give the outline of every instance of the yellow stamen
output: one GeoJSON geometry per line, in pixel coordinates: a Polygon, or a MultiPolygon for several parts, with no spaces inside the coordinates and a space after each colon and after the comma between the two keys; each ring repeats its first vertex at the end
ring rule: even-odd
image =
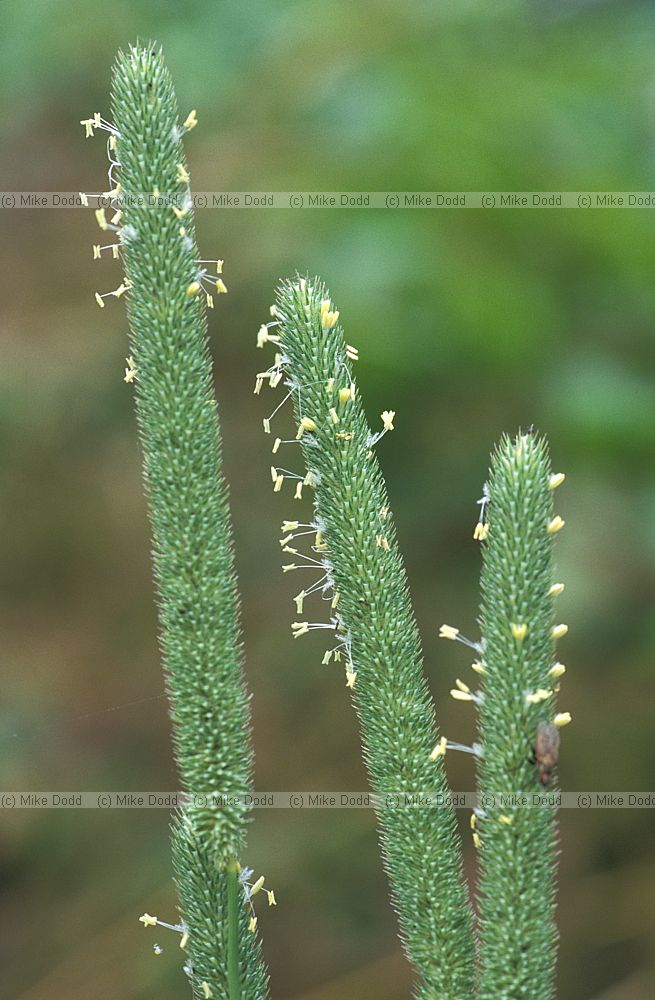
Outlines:
{"type": "Polygon", "coordinates": [[[456,628],[446,624],[445,624],[440,627],[439,633],[439,637],[442,638],[453,640],[457,639],[460,630],[456,628]]]}
{"type": "Polygon", "coordinates": [[[550,535],[556,533],[559,531],[565,526],[565,522],[558,514],[548,523],[547,530],[550,535]]]}
{"type": "Polygon", "coordinates": [[[194,129],[198,123],[197,115],[195,109],[192,109],[183,123],[183,127],[188,130],[194,129]]]}
{"type": "Polygon", "coordinates": [[[256,895],[260,891],[263,886],[265,881],[265,878],[262,874],[253,885],[250,891],[251,896],[256,895]]]}
{"type": "Polygon", "coordinates": [[[445,755],[447,747],[447,741],[446,737],[441,737],[433,750],[430,755],[430,759],[434,761],[440,757],[445,755]]]}

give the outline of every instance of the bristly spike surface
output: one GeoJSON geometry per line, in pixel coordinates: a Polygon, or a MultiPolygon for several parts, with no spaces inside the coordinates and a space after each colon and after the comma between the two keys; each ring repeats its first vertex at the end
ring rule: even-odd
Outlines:
{"type": "Polygon", "coordinates": [[[545,440],[529,432],[512,439],[505,437],[493,456],[489,483],[488,536],[483,543],[482,624],[485,670],[482,679],[483,698],[480,708],[482,755],[479,759],[479,790],[486,808],[478,822],[480,875],[479,890],[480,976],[479,995],[482,1000],[503,1000],[507,997],[546,1000],[553,998],[557,935],[554,920],[555,899],[556,815],[554,807],[513,808],[500,802],[500,795],[529,796],[544,792],[531,756],[540,723],[553,721],[554,705],[551,673],[554,661],[553,620],[553,539],[547,528],[553,517],[550,461],[545,440]]]}
{"type": "MultiPolygon", "coordinates": [[[[425,790],[448,795],[443,759],[430,759],[438,736],[433,705],[423,673],[421,648],[385,487],[373,446],[375,438],[370,432],[351,371],[358,352],[346,345],[337,310],[332,306],[329,293],[319,281],[298,277],[279,286],[275,307],[280,343],[292,392],[297,427],[305,427],[300,442],[314,488],[316,518],[329,553],[327,568],[339,596],[336,616],[351,660],[348,681],[361,725],[364,754],[373,789],[384,797],[425,790]]],[[[384,859],[406,951],[420,977],[421,996],[435,1000],[462,1000],[473,995],[474,957],[469,899],[463,872],[454,812],[450,809],[381,808],[378,813],[384,859]]],[[[391,424],[391,411],[385,411],[384,426],[391,424]]]]}
{"type": "Polygon", "coordinates": [[[194,997],[206,996],[208,987],[216,998],[264,998],[268,991],[257,936],[242,933],[246,909],[230,923],[227,902],[230,874],[242,847],[249,810],[243,799],[253,788],[248,699],[244,681],[232,539],[211,373],[204,297],[188,294],[199,277],[187,168],[180,136],[195,123],[195,114],[180,128],[172,81],[158,47],[139,45],[119,54],[113,73],[112,108],[116,129],[124,231],[123,254],[129,290],[130,351],[138,370],[135,396],[151,522],[163,653],[177,760],[184,790],[196,795],[220,793],[221,800],[187,808],[174,827],[175,870],[184,920],[190,929],[189,954],[194,997]],[[175,211],[166,197],[155,207],[142,197],[156,191],[163,195],[180,194],[185,208],[175,211]]]}

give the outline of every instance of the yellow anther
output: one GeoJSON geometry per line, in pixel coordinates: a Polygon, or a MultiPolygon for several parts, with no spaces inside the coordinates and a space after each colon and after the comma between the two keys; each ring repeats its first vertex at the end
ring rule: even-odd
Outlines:
{"type": "Polygon", "coordinates": [[[499,822],[510,827],[513,823],[513,818],[510,816],[502,813],[499,817],[499,822]]]}
{"type": "Polygon", "coordinates": [[[461,691],[470,694],[470,688],[462,681],[458,678],[455,679],[456,687],[461,691]]]}
{"type": "Polygon", "coordinates": [[[105,304],[103,299],[101,295],[97,292],[95,292],[95,299],[97,303],[100,308],[104,308],[105,304]]]}
{"type": "Polygon", "coordinates": [[[271,890],[266,890],[267,895],[268,899],[268,906],[276,906],[277,903],[274,892],[271,890]]]}
{"type": "Polygon", "coordinates": [[[111,225],[117,226],[120,222],[122,218],[123,214],[122,210],[117,210],[111,218],[111,225]]]}
{"type": "Polygon", "coordinates": [[[439,637],[442,638],[453,640],[457,639],[460,630],[456,628],[446,624],[445,624],[440,627],[439,632],[439,637]]]}
{"type": "Polygon", "coordinates": [[[473,696],[469,693],[465,692],[457,688],[455,689],[451,689],[450,692],[451,697],[456,700],[467,701],[473,701],[473,696]]]}
{"type": "Polygon", "coordinates": [[[549,675],[555,679],[563,676],[566,671],[566,668],[564,664],[557,662],[551,667],[549,671],[549,675]]]}
{"type": "Polygon", "coordinates": [[[105,216],[105,208],[99,208],[95,210],[95,217],[98,225],[100,229],[104,231],[108,229],[108,223],[105,216]]]}
{"type": "Polygon", "coordinates": [[[145,912],[139,919],[145,927],[152,926],[156,926],[158,921],[157,918],[145,912]]]}
{"type": "Polygon", "coordinates": [[[560,486],[564,481],[566,477],[564,473],[558,473],[552,475],[549,480],[549,489],[553,490],[560,486]]]}
{"type": "Polygon", "coordinates": [[[549,590],[549,596],[559,596],[565,589],[565,583],[554,583],[549,590]]]}
{"type": "Polygon", "coordinates": [[[568,632],[568,626],[562,623],[554,626],[551,634],[553,639],[556,640],[565,636],[568,632]]]}
{"type": "Polygon", "coordinates": [[[489,532],[489,527],[488,523],[478,522],[475,527],[473,535],[473,539],[481,541],[485,540],[488,536],[489,532]]]}
{"type": "Polygon", "coordinates": [[[263,422],[262,420],[264,432],[267,434],[271,434],[270,425],[270,419],[268,418],[263,418],[263,422]]]}
{"type": "Polygon", "coordinates": [[[183,163],[179,163],[177,166],[177,182],[187,184],[190,180],[190,176],[183,163]]]}
{"type": "Polygon", "coordinates": [[[565,522],[558,514],[548,523],[547,530],[550,535],[556,533],[559,531],[565,526],[565,522]]]}
{"type": "Polygon", "coordinates": [[[263,886],[266,878],[262,875],[256,881],[252,886],[250,892],[250,896],[256,895],[260,891],[263,886]]]}
{"type": "Polygon", "coordinates": [[[299,481],[296,486],[294,494],[294,499],[298,500],[302,499],[302,492],[303,482],[299,481]]]}
{"type": "Polygon", "coordinates": [[[329,409],[329,415],[332,421],[335,425],[339,423],[340,419],[335,408],[333,407],[329,409]]]}
{"type": "Polygon", "coordinates": [[[218,278],[215,283],[216,292],[219,294],[227,294],[228,289],[221,278],[218,278]]]}
{"type": "Polygon", "coordinates": [[[297,614],[302,614],[303,610],[304,603],[304,599],[306,595],[304,590],[303,590],[293,598],[294,603],[295,602],[297,614]]]}
{"type": "Polygon", "coordinates": [[[186,293],[188,297],[192,297],[198,294],[200,290],[201,286],[198,281],[193,281],[187,286],[186,293]]]}
{"type": "Polygon", "coordinates": [[[206,981],[203,981],[201,985],[203,993],[204,1000],[209,1000],[213,997],[213,993],[209,985],[206,981]]]}
{"type": "Polygon", "coordinates": [[[357,672],[347,668],[346,673],[346,684],[347,688],[354,689],[356,680],[357,672]]]}
{"type": "Polygon", "coordinates": [[[478,833],[474,831],[472,836],[474,846],[476,849],[480,849],[482,845],[481,839],[478,833]]]}
{"type": "Polygon", "coordinates": [[[572,721],[572,716],[570,712],[566,712],[556,714],[553,720],[554,725],[559,728],[563,727],[567,725],[572,721]]]}
{"type": "Polygon", "coordinates": [[[477,822],[477,816],[475,812],[472,812],[470,818],[469,822],[470,828],[471,830],[475,830],[477,822]]]}
{"type": "Polygon", "coordinates": [[[198,123],[197,115],[195,109],[192,109],[183,123],[183,127],[188,130],[194,129],[198,123]]]}
{"type": "Polygon", "coordinates": [[[440,757],[445,756],[447,747],[447,741],[446,737],[441,737],[432,751],[430,755],[430,759],[434,761],[440,757]]]}
{"type": "Polygon", "coordinates": [[[137,373],[137,369],[134,362],[134,360],[131,356],[126,359],[126,364],[127,366],[125,370],[124,382],[128,383],[132,383],[137,373]]]}
{"type": "Polygon", "coordinates": [[[179,946],[181,949],[185,949],[187,944],[189,940],[189,931],[184,931],[181,937],[179,946]]]}
{"type": "Polygon", "coordinates": [[[206,302],[207,308],[212,309],[214,308],[214,301],[212,295],[208,293],[206,293],[206,302]]]}
{"type": "Polygon", "coordinates": [[[381,413],[381,417],[383,425],[385,431],[392,431],[394,427],[393,421],[396,415],[395,411],[390,410],[386,410],[381,413]]]}
{"type": "Polygon", "coordinates": [[[274,492],[279,492],[282,488],[284,477],[282,474],[279,474],[275,481],[274,488],[274,492]]]}
{"type": "Polygon", "coordinates": [[[518,624],[511,624],[511,632],[514,639],[518,641],[522,641],[527,634],[527,624],[523,623],[518,624]]]}
{"type": "Polygon", "coordinates": [[[339,390],[339,403],[344,404],[348,402],[352,397],[351,388],[346,387],[339,390]]]}
{"type": "Polygon", "coordinates": [[[359,360],[359,354],[358,349],[351,345],[346,345],[346,356],[351,360],[355,361],[359,360]]]}
{"type": "Polygon", "coordinates": [[[544,689],[538,689],[526,695],[526,701],[531,704],[538,704],[542,701],[547,700],[553,694],[552,690],[544,689]]]}
{"type": "Polygon", "coordinates": [[[101,254],[100,245],[93,245],[93,258],[94,260],[99,259],[101,258],[101,254]]]}
{"type": "Polygon", "coordinates": [[[482,662],[478,661],[474,661],[471,665],[473,671],[481,675],[486,674],[486,667],[482,662]]]}
{"type": "Polygon", "coordinates": [[[178,220],[181,220],[184,216],[188,214],[188,208],[184,207],[180,208],[176,206],[172,206],[172,210],[178,220]]]}

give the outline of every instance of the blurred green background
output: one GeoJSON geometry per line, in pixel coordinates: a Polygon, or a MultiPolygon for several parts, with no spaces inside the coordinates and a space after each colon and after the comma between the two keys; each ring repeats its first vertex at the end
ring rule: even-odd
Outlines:
{"type": "MultiPolygon", "coordinates": [[[[443,620],[475,635],[480,552],[471,537],[490,450],[501,433],[532,423],[550,436],[554,466],[569,476],[556,501],[568,526],[557,542],[558,573],[568,586],[559,608],[572,630],[559,651],[569,667],[560,702],[576,719],[564,735],[560,774],[564,789],[642,790],[652,787],[655,620],[655,234],[652,214],[647,210],[372,211],[213,210],[197,217],[202,255],[224,257],[229,295],[220,299],[210,322],[237,544],[260,789],[364,789],[356,726],[341,674],[320,666],[323,644],[312,636],[291,642],[295,581],[281,575],[277,527],[300,508],[289,493],[272,495],[268,471],[270,443],[259,431],[270,404],[252,395],[253,375],[263,360],[254,343],[278,278],[298,268],[324,276],[360,355],[359,381],[372,420],[387,406],[397,410],[396,429],[379,447],[405,554],[441,725],[454,740],[472,738],[472,713],[446,696],[468,657],[435,637],[443,620]]],[[[105,186],[104,142],[85,141],[78,120],[107,107],[110,70],[116,47],[153,36],[163,44],[183,113],[197,107],[200,126],[187,139],[195,190],[647,190],[655,185],[655,8],[646,2],[551,3],[305,0],[293,2],[38,2],[22,4],[0,4],[0,84],[4,107],[0,172],[3,190],[102,190],[105,186]]],[[[91,210],[3,211],[0,390],[2,653],[0,716],[1,786],[8,789],[131,790],[176,788],[157,646],[147,528],[130,388],[122,383],[127,330],[123,302],[98,311],[92,293],[118,284],[118,264],[90,259],[97,231],[91,210]]],[[[2,996],[27,1000],[170,1000],[188,995],[175,939],[136,922],[143,910],[174,918],[166,812],[4,812],[0,827],[2,996]]],[[[260,915],[275,997],[297,1000],[396,1000],[410,995],[410,976],[398,946],[369,812],[258,812],[246,859],[276,890],[280,906],[260,915]]],[[[655,831],[651,811],[566,811],[561,815],[560,1000],[651,1000],[655,994],[655,831]]],[[[471,762],[452,754],[447,763],[455,788],[472,788],[471,762]]],[[[476,862],[465,837],[469,875],[476,862]]]]}

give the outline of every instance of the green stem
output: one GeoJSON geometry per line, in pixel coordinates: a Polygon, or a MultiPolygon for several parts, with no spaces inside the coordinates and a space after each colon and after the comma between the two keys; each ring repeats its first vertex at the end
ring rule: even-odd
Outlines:
{"type": "Polygon", "coordinates": [[[227,973],[229,1000],[241,1000],[242,995],[239,968],[239,920],[238,875],[236,862],[232,861],[228,864],[227,875],[227,891],[228,895],[227,908],[228,936],[227,973]]]}

